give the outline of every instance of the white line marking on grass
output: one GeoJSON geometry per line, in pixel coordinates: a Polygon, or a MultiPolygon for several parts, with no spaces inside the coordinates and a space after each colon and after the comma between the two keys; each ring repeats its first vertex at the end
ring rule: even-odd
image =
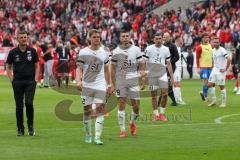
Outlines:
{"type": "Polygon", "coordinates": [[[219,124],[223,123],[222,120],[223,119],[228,118],[234,116],[239,116],[240,114],[231,114],[229,115],[225,115],[217,118],[213,121],[217,124],[219,124]]]}

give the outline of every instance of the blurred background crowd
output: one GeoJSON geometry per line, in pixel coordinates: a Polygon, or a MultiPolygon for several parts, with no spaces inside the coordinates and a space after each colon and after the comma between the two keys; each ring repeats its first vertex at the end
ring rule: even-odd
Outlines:
{"type": "Polygon", "coordinates": [[[45,55],[47,51],[51,54],[52,59],[58,61],[58,54],[56,54],[56,48],[66,46],[70,51],[69,59],[73,59],[80,48],[87,46],[87,36],[90,29],[95,28],[100,30],[103,44],[112,48],[116,47],[119,41],[118,33],[121,29],[130,30],[132,37],[132,41],[143,50],[149,44],[151,44],[154,33],[159,32],[169,32],[172,38],[180,35],[183,39],[183,50],[191,49],[194,50],[195,46],[201,41],[200,36],[205,31],[210,34],[217,34],[220,38],[221,44],[228,50],[239,54],[240,50],[239,44],[240,38],[240,1],[223,0],[219,5],[213,0],[207,0],[199,4],[185,10],[179,7],[177,10],[169,9],[161,14],[155,14],[152,10],[168,2],[170,0],[24,0],[20,1],[14,0],[0,0],[0,47],[10,47],[16,45],[15,33],[19,28],[23,28],[29,32],[30,42],[35,47],[42,58],[41,63],[46,61],[45,55]]]}

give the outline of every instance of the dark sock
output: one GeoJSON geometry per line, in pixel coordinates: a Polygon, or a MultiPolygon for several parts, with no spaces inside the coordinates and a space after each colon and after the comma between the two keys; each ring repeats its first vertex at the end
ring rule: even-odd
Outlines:
{"type": "Polygon", "coordinates": [[[60,83],[61,83],[60,77],[57,78],[58,87],[60,87],[60,83]]]}
{"type": "Polygon", "coordinates": [[[158,103],[158,107],[160,107],[161,100],[162,96],[159,96],[158,103]]]}
{"type": "Polygon", "coordinates": [[[69,76],[67,76],[65,77],[66,83],[66,87],[68,87],[69,80],[69,76]]]}
{"type": "Polygon", "coordinates": [[[169,87],[169,90],[168,95],[171,99],[173,103],[177,103],[176,102],[174,94],[172,87],[169,87]]]}

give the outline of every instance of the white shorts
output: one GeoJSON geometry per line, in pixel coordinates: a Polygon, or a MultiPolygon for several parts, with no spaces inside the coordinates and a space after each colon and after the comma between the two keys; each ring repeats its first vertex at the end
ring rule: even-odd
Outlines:
{"type": "Polygon", "coordinates": [[[208,82],[217,84],[218,85],[225,85],[226,73],[226,72],[223,73],[218,70],[214,69],[213,69],[210,75],[208,82]]]}
{"type": "Polygon", "coordinates": [[[148,78],[148,83],[150,92],[151,91],[155,91],[159,88],[168,88],[168,80],[167,73],[166,73],[161,77],[154,77],[148,78]]]}
{"type": "Polygon", "coordinates": [[[174,72],[173,76],[174,80],[174,82],[180,82],[181,80],[181,72],[182,72],[181,68],[177,67],[174,72]]]}
{"type": "Polygon", "coordinates": [[[130,99],[140,99],[140,89],[139,85],[133,86],[128,86],[124,84],[120,85],[117,85],[116,90],[116,97],[127,97],[127,95],[128,95],[130,99]]]}
{"type": "Polygon", "coordinates": [[[81,97],[83,106],[87,106],[92,104],[96,104],[98,103],[102,104],[106,103],[106,90],[100,90],[89,88],[83,88],[82,91],[81,97]]]}

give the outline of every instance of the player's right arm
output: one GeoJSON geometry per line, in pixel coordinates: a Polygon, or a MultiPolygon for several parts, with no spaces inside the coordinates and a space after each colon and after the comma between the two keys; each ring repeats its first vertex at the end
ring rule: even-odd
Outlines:
{"type": "Polygon", "coordinates": [[[11,82],[12,80],[13,82],[13,75],[12,64],[7,64],[6,67],[7,75],[11,82]]]}
{"type": "Polygon", "coordinates": [[[80,56],[80,52],[76,60],[77,67],[76,70],[76,74],[77,88],[81,91],[83,86],[82,85],[83,70],[84,64],[83,58],[80,56]]]}
{"type": "Polygon", "coordinates": [[[116,56],[113,55],[111,61],[110,77],[111,87],[113,89],[111,89],[113,93],[115,91],[116,83],[115,85],[116,81],[116,65],[117,61],[116,56]]]}
{"type": "Polygon", "coordinates": [[[7,75],[11,82],[12,80],[13,82],[13,67],[12,69],[13,57],[11,51],[10,51],[7,58],[6,65],[6,69],[7,75]]]}
{"type": "Polygon", "coordinates": [[[144,52],[143,56],[143,60],[144,62],[145,68],[144,68],[146,72],[148,72],[146,67],[148,62],[149,62],[150,55],[150,51],[149,47],[147,47],[144,52]]]}
{"type": "Polygon", "coordinates": [[[82,88],[82,77],[83,71],[82,67],[78,66],[77,65],[76,71],[76,75],[77,87],[81,92],[82,88]]]}

